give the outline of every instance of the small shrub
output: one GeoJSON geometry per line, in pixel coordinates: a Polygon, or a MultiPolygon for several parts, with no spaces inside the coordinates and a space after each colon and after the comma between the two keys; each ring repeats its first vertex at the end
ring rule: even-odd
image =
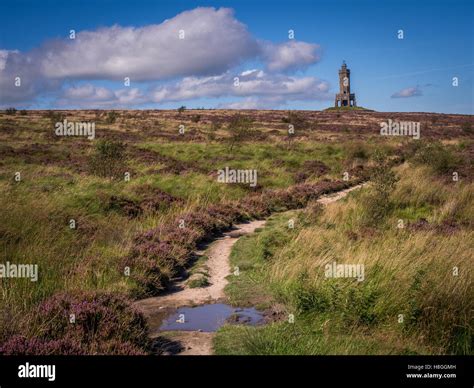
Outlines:
{"type": "Polygon", "coordinates": [[[120,196],[111,195],[109,198],[104,208],[105,211],[114,211],[118,213],[131,219],[137,217],[142,214],[143,210],[136,202],[130,199],[120,196]]]}
{"type": "Polygon", "coordinates": [[[375,226],[381,223],[386,218],[393,208],[393,204],[390,200],[390,196],[393,191],[398,180],[395,174],[391,169],[389,165],[385,162],[383,154],[377,151],[375,157],[375,166],[372,171],[371,177],[372,187],[364,203],[364,213],[365,217],[364,224],[368,226],[375,226]]]}
{"type": "Polygon", "coordinates": [[[19,335],[15,335],[3,344],[0,347],[0,354],[5,355],[30,355],[34,356],[51,355],[80,355],[84,353],[79,343],[69,340],[64,339],[56,340],[47,340],[35,338],[29,338],[19,335]]]}
{"type": "Polygon", "coordinates": [[[364,159],[364,160],[369,158],[369,152],[366,145],[360,142],[351,142],[347,147],[347,151],[346,149],[348,159],[352,160],[355,159],[364,159]]]}
{"type": "Polygon", "coordinates": [[[74,294],[62,293],[53,296],[46,300],[37,307],[32,315],[32,321],[29,325],[36,334],[31,337],[14,336],[0,347],[0,354],[11,355],[24,355],[33,354],[43,355],[84,354],[146,354],[149,344],[145,319],[141,314],[132,308],[129,300],[121,296],[102,293],[79,293],[74,294]],[[73,315],[74,323],[70,322],[73,315]]]}
{"type": "Polygon", "coordinates": [[[303,225],[313,225],[319,220],[323,212],[323,206],[319,203],[315,201],[308,204],[308,205],[305,209],[300,218],[303,225]]]}
{"type": "MultiPolygon", "coordinates": [[[[170,276],[163,271],[157,259],[148,255],[160,255],[161,250],[156,243],[143,243],[133,249],[131,254],[124,259],[119,269],[122,273],[126,267],[133,268],[130,277],[135,284],[131,293],[132,297],[137,298],[142,298],[157,295],[167,287],[170,281],[170,276]]],[[[164,262],[166,259],[161,254],[161,258],[164,262]]]]}
{"type": "Polygon", "coordinates": [[[9,107],[11,108],[7,108],[5,111],[6,115],[15,115],[17,111],[17,109],[13,107],[9,107]]]}
{"type": "Polygon", "coordinates": [[[330,309],[330,301],[326,295],[315,287],[309,285],[309,277],[306,271],[299,275],[293,290],[292,295],[293,303],[299,313],[319,312],[324,312],[330,309]]]}
{"type": "Polygon", "coordinates": [[[207,140],[208,142],[212,142],[216,140],[216,136],[215,133],[211,132],[208,132],[206,135],[207,140]]]}
{"type": "Polygon", "coordinates": [[[114,111],[110,111],[112,112],[108,112],[107,116],[105,121],[106,121],[107,124],[111,124],[115,123],[118,116],[118,114],[114,111]]]}
{"type": "Polygon", "coordinates": [[[216,121],[212,121],[211,125],[210,130],[214,132],[222,128],[222,124],[220,122],[216,121]]]}
{"type": "Polygon", "coordinates": [[[302,171],[298,171],[294,176],[295,183],[301,183],[310,177],[319,177],[327,173],[329,169],[323,162],[316,160],[308,160],[303,163],[302,167],[302,171]]]}
{"type": "Polygon", "coordinates": [[[281,120],[285,123],[293,125],[296,130],[303,130],[307,128],[308,127],[308,123],[306,119],[300,114],[298,113],[293,111],[289,111],[287,117],[285,117],[281,120]]]}
{"type": "Polygon", "coordinates": [[[229,147],[231,151],[235,145],[249,138],[251,133],[253,122],[251,118],[247,117],[237,114],[232,117],[229,123],[227,128],[230,133],[229,147]]]}
{"type": "Polygon", "coordinates": [[[166,192],[158,188],[153,187],[147,184],[136,187],[135,192],[142,198],[139,205],[144,211],[154,213],[160,212],[169,209],[172,205],[177,204],[182,204],[184,201],[180,198],[173,196],[166,192]]]}
{"type": "Polygon", "coordinates": [[[378,318],[375,309],[376,303],[378,298],[378,294],[371,286],[364,286],[360,287],[353,287],[349,289],[347,299],[346,307],[344,313],[346,319],[349,323],[353,323],[365,325],[371,325],[376,323],[378,318]]]}
{"type": "Polygon", "coordinates": [[[471,134],[473,133],[472,123],[470,122],[464,122],[461,126],[461,128],[464,133],[471,134]]]}
{"type": "Polygon", "coordinates": [[[447,147],[438,142],[429,143],[421,145],[416,151],[413,161],[417,164],[424,164],[431,167],[436,174],[445,174],[454,171],[459,161],[455,154],[447,147]]]}
{"type": "Polygon", "coordinates": [[[65,113],[53,111],[52,110],[47,112],[46,117],[49,118],[51,126],[53,127],[59,122],[63,122],[66,117],[65,113]]]}
{"type": "Polygon", "coordinates": [[[96,145],[94,152],[89,161],[89,168],[92,173],[102,177],[109,177],[114,178],[123,173],[125,169],[125,157],[124,153],[125,147],[124,143],[105,140],[100,140],[96,145]]]}

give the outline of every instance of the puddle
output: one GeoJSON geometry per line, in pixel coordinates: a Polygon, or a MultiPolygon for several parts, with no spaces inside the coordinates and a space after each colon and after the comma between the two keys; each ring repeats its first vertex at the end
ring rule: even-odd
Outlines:
{"type": "Polygon", "coordinates": [[[224,304],[208,304],[195,307],[183,307],[176,310],[177,311],[164,319],[160,327],[160,331],[192,331],[213,332],[226,323],[256,325],[263,322],[263,315],[254,308],[237,308],[224,304]]]}

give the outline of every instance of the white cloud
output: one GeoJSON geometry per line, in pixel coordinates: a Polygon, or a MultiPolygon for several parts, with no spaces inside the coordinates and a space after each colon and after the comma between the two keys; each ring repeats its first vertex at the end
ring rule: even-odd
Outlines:
{"type": "Polygon", "coordinates": [[[237,75],[238,79],[238,86],[235,82],[235,74],[228,72],[218,76],[202,77],[186,77],[178,81],[162,86],[158,86],[143,92],[136,88],[124,88],[115,91],[89,84],[69,88],[64,91],[60,100],[60,105],[70,105],[88,107],[95,105],[108,106],[130,106],[142,104],[161,104],[205,98],[221,98],[234,97],[239,98],[237,102],[219,105],[219,107],[227,107],[236,108],[240,106],[244,109],[269,108],[279,105],[284,105],[287,101],[318,100],[325,100],[331,98],[329,94],[329,84],[314,77],[296,77],[279,74],[266,73],[261,70],[255,69],[244,71],[237,75]]]}
{"type": "Polygon", "coordinates": [[[104,87],[98,87],[91,84],[85,84],[83,85],[70,87],[65,89],[57,101],[59,106],[68,106],[70,105],[84,108],[101,107],[111,107],[109,106],[124,107],[138,105],[147,102],[147,99],[138,88],[127,88],[116,90],[115,91],[104,87]]]}
{"type": "Polygon", "coordinates": [[[0,70],[4,70],[5,69],[7,60],[9,55],[16,54],[20,53],[19,52],[18,50],[0,50],[0,70]]]}
{"type": "Polygon", "coordinates": [[[159,87],[155,89],[151,92],[151,100],[156,103],[187,100],[198,98],[215,98],[231,96],[244,97],[249,97],[262,96],[273,97],[277,96],[287,100],[328,99],[329,84],[314,77],[296,77],[279,74],[267,74],[260,70],[243,71],[238,77],[238,84],[235,83],[235,76],[229,72],[222,75],[210,77],[187,77],[180,81],[173,84],[159,87]]]}
{"type": "Polygon", "coordinates": [[[46,94],[57,89],[61,86],[61,81],[48,79],[42,76],[34,59],[36,55],[35,51],[27,55],[21,53],[16,50],[0,50],[0,107],[5,107],[11,104],[32,100],[41,93],[46,94]]]}
{"type": "Polygon", "coordinates": [[[43,74],[49,78],[104,79],[120,80],[127,76],[133,81],[158,80],[182,76],[195,75],[218,74],[238,64],[243,60],[257,56],[260,47],[243,24],[234,18],[232,9],[197,8],[183,13],[161,23],[138,28],[114,26],[93,31],[84,31],[77,33],[75,40],[54,42],[45,48],[40,64],[43,74]],[[180,30],[184,31],[184,39],[180,39],[180,30]]]}
{"type": "Polygon", "coordinates": [[[306,68],[310,65],[316,63],[320,58],[320,45],[312,44],[304,42],[291,41],[277,45],[269,44],[265,46],[263,50],[265,59],[267,62],[267,67],[269,71],[278,72],[292,71],[306,68]]]}
{"type": "Polygon", "coordinates": [[[423,94],[421,89],[417,86],[415,87],[411,87],[405,88],[395,93],[390,97],[392,98],[405,98],[417,96],[422,96],[423,94]]]}
{"type": "Polygon", "coordinates": [[[115,94],[110,90],[106,88],[102,87],[97,87],[90,84],[85,84],[87,85],[75,86],[67,89],[64,94],[64,98],[72,100],[81,100],[83,99],[91,101],[106,101],[111,99],[115,97],[115,94]]]}
{"type": "Polygon", "coordinates": [[[243,97],[281,95],[286,99],[303,98],[307,96],[323,96],[327,91],[327,84],[312,77],[295,78],[287,75],[290,71],[303,69],[319,60],[319,45],[294,41],[278,44],[261,41],[252,36],[244,25],[234,17],[233,9],[197,8],[179,14],[161,23],[138,28],[115,26],[89,31],[78,31],[74,40],[69,39],[48,41],[41,46],[28,52],[0,50],[0,105],[32,102],[39,96],[55,97],[58,103],[65,104],[69,101],[79,106],[90,104],[138,104],[147,101],[153,102],[178,101],[204,97],[239,96],[243,97]],[[93,84],[96,80],[123,81],[125,77],[129,77],[133,87],[114,91],[93,84]],[[254,69],[238,73],[231,72],[244,62],[260,60],[269,73],[254,69]],[[156,87],[143,96],[139,82],[167,81],[172,83],[156,87]],[[86,81],[90,83],[61,89],[67,81],[86,81]],[[236,73],[241,79],[240,87],[235,88],[232,83],[236,73]],[[16,76],[21,76],[21,87],[15,87],[14,82],[16,76]],[[184,31],[184,39],[180,39],[180,30],[184,31]]]}

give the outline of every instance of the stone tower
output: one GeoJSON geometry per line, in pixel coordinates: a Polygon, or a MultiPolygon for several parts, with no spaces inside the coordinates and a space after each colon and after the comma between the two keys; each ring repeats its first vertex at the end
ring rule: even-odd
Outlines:
{"type": "Polygon", "coordinates": [[[356,101],[354,93],[350,94],[350,71],[347,66],[344,60],[339,73],[339,84],[340,90],[338,94],[336,94],[335,103],[335,107],[345,107],[356,106],[356,101]]]}

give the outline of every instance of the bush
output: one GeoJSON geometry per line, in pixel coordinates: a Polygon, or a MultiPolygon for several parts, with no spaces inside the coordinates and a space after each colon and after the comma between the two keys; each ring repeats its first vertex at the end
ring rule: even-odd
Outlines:
{"type": "Polygon", "coordinates": [[[89,168],[92,173],[102,177],[109,177],[114,178],[125,172],[125,154],[124,156],[125,145],[120,142],[116,142],[108,140],[100,140],[96,145],[94,153],[91,157],[89,163],[89,168]]]}
{"type": "MultiPolygon", "coordinates": [[[[135,286],[132,290],[131,295],[135,298],[140,298],[157,295],[167,287],[170,280],[170,276],[162,271],[159,265],[160,264],[156,258],[150,258],[144,253],[143,244],[140,248],[136,247],[131,254],[124,259],[120,269],[123,273],[125,267],[129,267],[131,272],[130,277],[135,284],[135,286]]],[[[159,254],[159,250],[156,243],[148,243],[147,248],[149,254],[154,253],[159,254]]]]}
{"type": "Polygon", "coordinates": [[[21,336],[15,336],[0,346],[0,354],[11,355],[24,355],[33,354],[37,355],[88,354],[146,354],[150,346],[145,319],[141,314],[131,307],[129,300],[121,296],[102,293],[59,293],[46,300],[37,307],[32,315],[32,322],[29,326],[36,332],[34,336],[29,337],[21,336]],[[74,323],[70,318],[74,316],[74,323]]]}
{"type": "Polygon", "coordinates": [[[60,339],[62,340],[46,340],[35,338],[29,338],[19,335],[15,335],[8,340],[4,344],[0,346],[0,354],[5,355],[52,355],[81,355],[83,352],[79,344],[70,340],[60,339]]]}
{"type": "Polygon", "coordinates": [[[7,108],[5,111],[6,114],[9,115],[15,115],[17,111],[16,108],[12,107],[11,108],[7,108]]]}
{"type": "Polygon", "coordinates": [[[46,117],[49,118],[51,126],[53,127],[59,122],[63,122],[66,117],[63,113],[50,110],[50,111],[47,112],[46,117]]]}
{"type": "Polygon", "coordinates": [[[216,131],[220,129],[221,129],[222,125],[220,122],[213,120],[211,124],[210,130],[212,131],[216,131]]]}
{"type": "Polygon", "coordinates": [[[413,160],[416,164],[424,164],[430,166],[436,174],[445,174],[454,171],[459,161],[458,159],[450,149],[438,142],[432,142],[434,143],[422,144],[416,151],[413,160]]]}
{"type": "Polygon", "coordinates": [[[299,274],[294,287],[291,293],[291,297],[294,305],[299,313],[317,312],[321,313],[330,309],[330,301],[327,295],[322,290],[310,285],[310,281],[308,273],[305,271],[299,274]]]}
{"type": "Polygon", "coordinates": [[[104,211],[114,211],[118,213],[131,219],[139,216],[142,214],[143,210],[139,204],[134,201],[130,199],[125,197],[112,195],[108,198],[107,202],[104,207],[104,211]]]}
{"type": "Polygon", "coordinates": [[[359,325],[371,325],[377,323],[376,305],[379,298],[379,294],[374,287],[369,284],[352,283],[347,285],[346,279],[325,279],[317,285],[313,285],[307,272],[304,271],[299,274],[295,284],[291,290],[291,299],[295,307],[299,313],[318,313],[333,312],[338,314],[342,318],[342,322],[348,326],[359,325]]]}
{"type": "Polygon", "coordinates": [[[364,223],[369,226],[376,226],[380,224],[392,210],[393,206],[392,202],[390,200],[390,196],[393,191],[398,180],[395,174],[391,169],[388,163],[385,162],[383,154],[377,151],[374,158],[376,164],[372,171],[371,178],[372,185],[371,190],[364,203],[364,214],[365,218],[364,223]]]}
{"type": "Polygon", "coordinates": [[[464,122],[461,127],[462,131],[468,134],[472,134],[473,132],[472,123],[470,122],[464,122]]]}
{"type": "Polygon", "coordinates": [[[147,184],[145,184],[136,187],[135,191],[142,199],[139,204],[143,211],[152,213],[161,212],[168,209],[175,204],[183,204],[184,201],[180,198],[173,196],[166,192],[147,184]]]}
{"type": "Polygon", "coordinates": [[[289,111],[287,117],[282,118],[282,122],[293,125],[296,130],[303,130],[307,128],[308,127],[308,123],[306,119],[296,112],[292,111],[289,111]]]}
{"type": "Polygon", "coordinates": [[[302,183],[307,179],[311,177],[319,177],[325,174],[329,171],[329,167],[322,162],[318,160],[308,160],[303,163],[302,167],[302,171],[298,171],[294,176],[295,183],[302,183]]]}
{"type": "Polygon", "coordinates": [[[106,123],[111,124],[115,123],[118,116],[118,114],[114,111],[110,111],[112,112],[108,112],[106,119],[106,123]]]}
{"type": "Polygon", "coordinates": [[[230,133],[229,147],[231,151],[235,144],[239,143],[249,138],[251,133],[252,127],[253,122],[251,118],[247,117],[237,114],[232,117],[229,123],[227,128],[230,133]]]}
{"type": "Polygon", "coordinates": [[[364,160],[369,158],[369,152],[366,145],[360,142],[353,142],[347,145],[347,156],[349,160],[358,159],[364,159],[364,160]]]}
{"type": "Polygon", "coordinates": [[[375,309],[379,293],[372,287],[364,285],[365,286],[354,287],[350,288],[348,294],[346,307],[344,313],[345,321],[350,324],[352,323],[364,325],[376,324],[378,318],[375,309]]]}

